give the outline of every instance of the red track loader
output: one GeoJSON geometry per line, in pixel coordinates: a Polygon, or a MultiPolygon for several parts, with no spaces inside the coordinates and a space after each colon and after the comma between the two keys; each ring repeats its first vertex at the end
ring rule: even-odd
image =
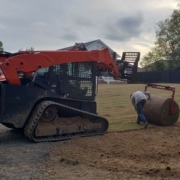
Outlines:
{"type": "Polygon", "coordinates": [[[66,51],[22,51],[13,54],[4,52],[0,54],[0,67],[5,77],[1,79],[0,88],[0,123],[11,128],[18,128],[23,129],[26,137],[30,140],[36,142],[51,141],[64,140],[76,136],[87,136],[103,134],[108,130],[108,121],[103,117],[98,115],[96,109],[95,95],[96,85],[96,68],[99,63],[113,71],[115,78],[119,77],[119,70],[109,52],[108,49],[96,50],[88,51],[71,49],[66,51]]]}

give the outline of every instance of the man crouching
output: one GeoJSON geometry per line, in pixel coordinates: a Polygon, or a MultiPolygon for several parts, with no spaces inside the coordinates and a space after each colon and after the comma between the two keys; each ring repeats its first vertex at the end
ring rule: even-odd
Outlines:
{"type": "Polygon", "coordinates": [[[137,120],[137,124],[141,125],[140,124],[142,121],[144,124],[144,128],[147,128],[148,124],[148,123],[145,117],[142,112],[144,106],[147,100],[147,95],[149,100],[150,98],[150,93],[146,92],[137,91],[132,94],[130,96],[132,103],[138,115],[137,120]]]}

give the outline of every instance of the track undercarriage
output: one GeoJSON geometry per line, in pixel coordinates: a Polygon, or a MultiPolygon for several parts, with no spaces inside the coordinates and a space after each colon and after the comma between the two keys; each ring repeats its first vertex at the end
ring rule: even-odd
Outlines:
{"type": "Polygon", "coordinates": [[[56,102],[50,101],[44,101],[39,104],[36,107],[31,114],[29,118],[27,123],[24,128],[24,133],[26,137],[32,141],[38,142],[49,141],[65,140],[77,136],[88,136],[99,135],[104,134],[107,130],[109,125],[107,120],[105,118],[98,115],[67,106],[56,102]],[[64,117],[64,114],[68,114],[69,116],[64,117]]]}

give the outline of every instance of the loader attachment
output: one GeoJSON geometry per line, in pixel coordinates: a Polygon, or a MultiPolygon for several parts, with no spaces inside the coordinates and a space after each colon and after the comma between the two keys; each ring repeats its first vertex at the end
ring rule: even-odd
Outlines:
{"type": "Polygon", "coordinates": [[[129,83],[135,82],[136,76],[137,75],[138,63],[140,59],[140,52],[123,52],[122,57],[120,61],[117,61],[117,64],[120,68],[120,72],[122,80],[123,79],[127,79],[127,82],[131,82],[129,83]]]}

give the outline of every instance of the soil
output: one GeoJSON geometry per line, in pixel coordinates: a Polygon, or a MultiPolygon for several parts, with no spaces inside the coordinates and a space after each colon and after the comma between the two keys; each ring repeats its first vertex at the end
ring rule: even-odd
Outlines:
{"type": "Polygon", "coordinates": [[[161,127],[157,126],[150,128],[132,131],[107,133],[102,136],[85,137],[81,138],[75,138],[65,141],[38,143],[34,143],[30,142],[26,139],[21,131],[13,130],[0,126],[0,179],[27,180],[43,179],[48,180],[53,179],[82,180],[120,180],[129,179],[134,180],[145,179],[149,180],[180,179],[180,122],[178,121],[174,126],[166,127],[161,127]]]}

